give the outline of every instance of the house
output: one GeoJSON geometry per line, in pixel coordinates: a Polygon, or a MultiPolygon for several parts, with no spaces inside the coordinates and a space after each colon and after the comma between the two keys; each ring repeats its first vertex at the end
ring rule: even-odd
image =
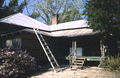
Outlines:
{"type": "MultiPolygon", "coordinates": [[[[77,57],[83,57],[88,61],[100,61],[102,57],[105,57],[105,47],[101,39],[103,32],[97,31],[93,32],[93,29],[90,29],[87,21],[85,20],[80,20],[63,23],[57,24],[57,16],[52,17],[52,25],[49,26],[38,21],[32,18],[20,13],[18,13],[4,18],[0,20],[0,44],[1,48],[4,47],[12,46],[15,50],[21,49],[23,50],[27,50],[31,56],[32,55],[38,62],[42,62],[44,63],[47,59],[47,58],[36,36],[33,30],[33,28],[35,28],[39,30],[38,33],[43,35],[43,36],[51,50],[53,54],[59,62],[61,62],[66,59],[70,59],[65,56],[73,56],[72,59],[74,59],[77,57]]],[[[109,52],[108,54],[110,54],[109,52]]]]}

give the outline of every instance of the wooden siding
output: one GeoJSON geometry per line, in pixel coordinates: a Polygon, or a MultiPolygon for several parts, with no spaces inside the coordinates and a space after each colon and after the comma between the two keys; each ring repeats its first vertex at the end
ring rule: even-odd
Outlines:
{"type": "Polygon", "coordinates": [[[55,51],[54,49],[55,55],[56,57],[60,59],[61,58],[63,57],[64,59],[64,57],[69,55],[69,48],[72,47],[72,40],[68,38],[56,38],[54,39],[55,43],[55,49],[54,47],[55,51]]]}
{"type": "Polygon", "coordinates": [[[77,47],[82,47],[83,51],[83,56],[101,56],[100,47],[100,40],[98,36],[98,38],[95,36],[90,37],[78,38],[77,39],[77,47]]]}
{"type": "Polygon", "coordinates": [[[46,57],[42,48],[38,41],[39,40],[34,39],[30,39],[22,38],[22,48],[23,50],[27,50],[27,53],[28,51],[30,55],[34,57],[35,57],[36,60],[41,60],[46,59],[46,57]]]}
{"type": "MultiPolygon", "coordinates": [[[[24,50],[28,50],[26,51],[30,53],[29,54],[35,58],[38,62],[46,62],[47,60],[47,58],[44,52],[42,47],[41,46],[41,45],[38,40],[35,34],[32,34],[23,32],[22,35],[22,49],[24,50]]],[[[54,39],[53,41],[52,37],[49,37],[43,36],[48,45],[53,53],[54,55],[54,41],[53,43],[54,39]]]]}

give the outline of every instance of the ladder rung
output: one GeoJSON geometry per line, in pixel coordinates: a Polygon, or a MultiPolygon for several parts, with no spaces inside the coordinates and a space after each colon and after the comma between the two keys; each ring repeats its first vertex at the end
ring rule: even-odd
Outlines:
{"type": "Polygon", "coordinates": [[[56,64],[56,62],[51,62],[54,64],[56,64]]]}
{"type": "Polygon", "coordinates": [[[47,47],[44,49],[49,50],[51,50],[47,47]]]}
{"type": "Polygon", "coordinates": [[[48,45],[44,44],[42,45],[46,46],[48,45]]]}
{"type": "Polygon", "coordinates": [[[48,48],[48,46],[46,45],[43,46],[46,48],[48,48]]]}
{"type": "Polygon", "coordinates": [[[42,37],[42,41],[44,41],[45,43],[45,41],[42,37]]]}
{"type": "Polygon", "coordinates": [[[46,41],[42,38],[41,37],[42,40],[40,41],[44,42],[46,41]]]}
{"type": "Polygon", "coordinates": [[[47,53],[50,54],[52,53],[47,53]]]}
{"type": "Polygon", "coordinates": [[[50,59],[53,59],[53,57],[50,57],[50,59]]]}
{"type": "Polygon", "coordinates": [[[51,63],[55,63],[57,62],[53,62],[51,63]]]}

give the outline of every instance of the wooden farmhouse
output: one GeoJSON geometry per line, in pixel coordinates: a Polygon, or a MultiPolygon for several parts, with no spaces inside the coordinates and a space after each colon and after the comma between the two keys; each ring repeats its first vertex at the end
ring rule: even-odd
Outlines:
{"type": "MultiPolygon", "coordinates": [[[[15,50],[28,50],[26,51],[35,58],[40,64],[42,63],[49,62],[46,60],[48,60],[42,47],[33,29],[36,29],[37,33],[42,35],[44,39],[49,47],[51,51],[59,63],[60,63],[66,60],[70,60],[71,67],[74,67],[71,65],[75,65],[71,63],[80,64],[85,62],[83,61],[99,61],[103,58],[105,58],[105,56],[113,54],[112,53],[112,52],[107,50],[107,47],[109,47],[109,46],[105,46],[102,41],[101,38],[104,33],[105,32],[95,31],[93,33],[93,29],[90,29],[87,21],[85,20],[80,20],[68,22],[57,24],[57,17],[55,14],[52,18],[52,25],[47,25],[40,22],[32,18],[20,13],[18,13],[4,18],[0,20],[0,46],[1,48],[6,47],[11,47],[15,50]],[[81,63],[79,60],[83,60],[82,61],[81,63]]],[[[77,66],[78,68],[81,66],[77,66]]],[[[111,45],[113,45],[112,43],[111,45]]]]}

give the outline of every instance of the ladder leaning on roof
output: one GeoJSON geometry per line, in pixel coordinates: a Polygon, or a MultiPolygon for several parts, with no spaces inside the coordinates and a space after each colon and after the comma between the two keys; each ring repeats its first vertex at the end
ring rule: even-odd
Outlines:
{"type": "Polygon", "coordinates": [[[39,41],[39,42],[41,45],[50,63],[55,73],[56,72],[57,74],[57,72],[62,71],[57,61],[51,51],[46,42],[41,34],[38,34],[35,28],[33,28],[36,35],[39,41]]]}

